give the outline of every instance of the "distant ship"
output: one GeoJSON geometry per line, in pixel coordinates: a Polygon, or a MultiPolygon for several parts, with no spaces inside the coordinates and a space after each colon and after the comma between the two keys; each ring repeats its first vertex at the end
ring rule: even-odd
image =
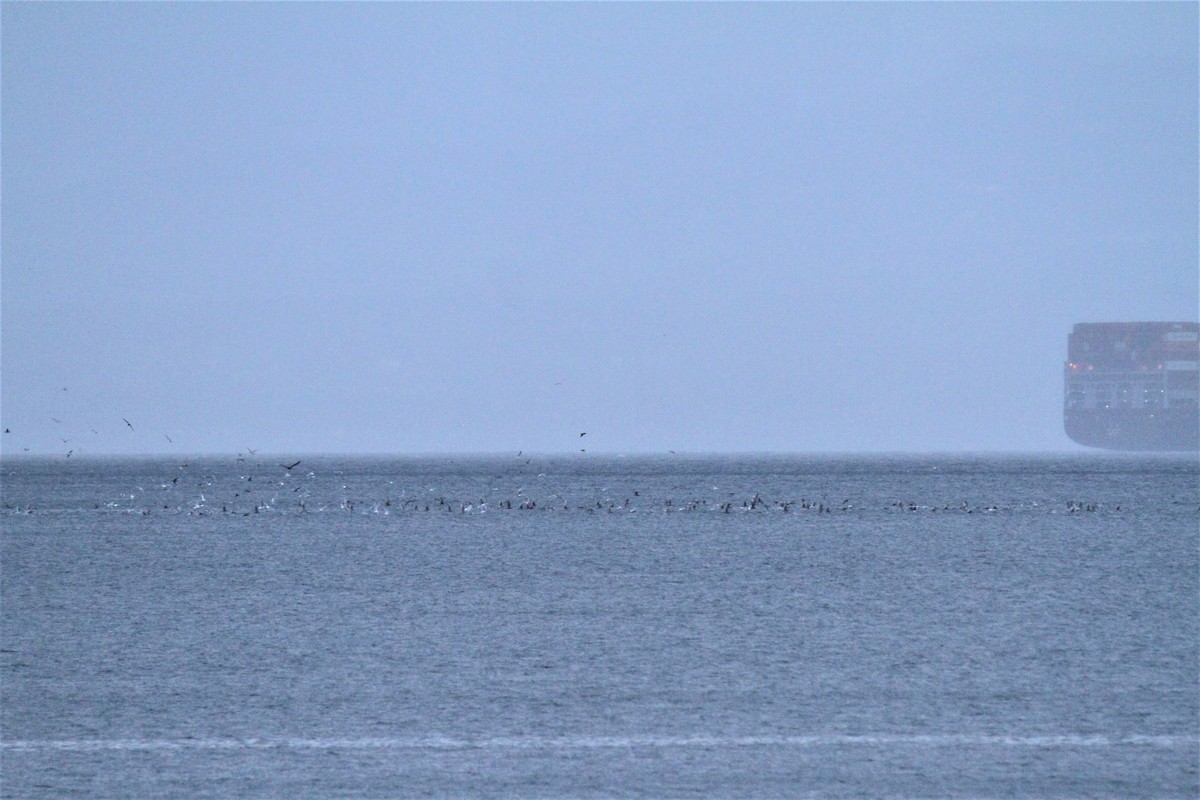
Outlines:
{"type": "Polygon", "coordinates": [[[1125,451],[1200,451],[1200,322],[1129,322],[1125,323],[1077,323],[1068,337],[1068,357],[1065,366],[1064,431],[1073,441],[1086,446],[1125,451]]]}

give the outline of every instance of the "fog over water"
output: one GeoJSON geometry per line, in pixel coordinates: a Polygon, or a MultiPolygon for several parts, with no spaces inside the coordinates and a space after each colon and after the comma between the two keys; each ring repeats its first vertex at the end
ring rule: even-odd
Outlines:
{"type": "Polygon", "coordinates": [[[1189,4],[6,4],[2,7],[2,400],[3,454],[469,452],[943,451],[1076,449],[1061,431],[1062,368],[1070,326],[1081,321],[1196,319],[1198,300],[1198,6],[1189,4]]]}

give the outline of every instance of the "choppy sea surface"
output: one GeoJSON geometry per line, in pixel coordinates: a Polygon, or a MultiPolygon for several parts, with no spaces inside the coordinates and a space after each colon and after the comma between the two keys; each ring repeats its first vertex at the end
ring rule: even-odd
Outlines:
{"type": "Polygon", "coordinates": [[[547,457],[513,456],[376,458],[271,458],[4,459],[0,543],[0,797],[9,798],[1200,798],[1200,467],[1195,457],[1029,456],[883,457],[547,457]]]}

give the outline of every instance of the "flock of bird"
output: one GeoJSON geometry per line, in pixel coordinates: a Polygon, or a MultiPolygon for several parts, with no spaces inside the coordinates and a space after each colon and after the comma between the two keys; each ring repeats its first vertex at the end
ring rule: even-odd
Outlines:
{"type": "MultiPolygon", "coordinates": [[[[79,443],[78,433],[67,430],[68,436],[55,436],[64,447],[72,443],[79,443]]],[[[69,447],[60,453],[68,459],[76,454],[77,447],[69,447]]],[[[125,426],[132,432],[136,433],[136,429],[128,418],[120,417],[125,426]]],[[[50,416],[48,420],[58,426],[64,425],[64,420],[56,416],[50,416]]],[[[14,433],[12,427],[6,425],[3,429],[3,434],[10,435],[14,433]]],[[[99,436],[101,432],[94,427],[89,427],[90,435],[99,436]]],[[[163,437],[170,443],[174,444],[172,437],[164,432],[163,437]]],[[[22,451],[26,453],[31,452],[31,447],[23,446],[22,451]]],[[[67,392],[69,387],[62,387],[61,392],[67,392]]]]}
{"type": "MultiPolygon", "coordinates": [[[[300,459],[275,465],[284,472],[271,475],[239,475],[231,487],[228,478],[218,479],[214,473],[197,479],[188,475],[188,463],[178,466],[181,472],[150,487],[135,485],[124,495],[93,501],[93,510],[149,515],[158,514],[216,515],[299,514],[335,512],[385,515],[421,512],[476,514],[501,511],[575,511],[589,513],[677,513],[682,512],[843,514],[857,510],[850,498],[832,502],[828,497],[767,500],[758,492],[749,497],[711,496],[678,501],[673,498],[651,499],[635,489],[619,500],[608,495],[605,488],[599,498],[566,497],[560,492],[536,499],[520,488],[509,496],[501,496],[499,488],[492,488],[490,497],[452,498],[430,487],[410,495],[403,489],[396,498],[387,492],[382,499],[363,499],[342,482],[332,486],[311,471],[297,481],[291,471],[303,463],[300,459]]],[[[912,500],[891,502],[885,510],[909,513],[921,512],[996,513],[1037,509],[1038,503],[1021,505],[973,504],[964,501],[955,505],[918,503],[912,500]]],[[[1061,508],[1040,509],[1071,514],[1122,510],[1122,506],[1070,500],[1061,508]]],[[[35,513],[34,504],[4,501],[0,510],[6,513],[35,513]]],[[[246,447],[246,454],[235,455],[238,466],[257,455],[258,450],[246,447]]],[[[120,419],[132,433],[137,430],[128,418],[120,419]]],[[[73,447],[63,454],[69,459],[75,452],[73,447]]],[[[63,424],[60,418],[50,417],[53,423],[63,424]]],[[[65,446],[72,440],[60,437],[65,446]]],[[[8,426],[2,433],[13,433],[8,426]]]]}
{"type": "MultiPolygon", "coordinates": [[[[122,417],[120,419],[131,432],[137,432],[135,428],[128,418],[122,417]]],[[[76,448],[70,448],[62,451],[62,455],[69,459],[76,453],[76,448]]],[[[71,443],[77,439],[61,436],[57,437],[64,446],[71,443]]],[[[48,419],[56,425],[63,425],[63,419],[53,416],[48,419]]],[[[174,444],[174,439],[167,433],[162,434],[168,443],[174,444]]],[[[14,434],[11,426],[5,426],[2,434],[14,434]]],[[[90,433],[94,436],[98,436],[100,432],[95,427],[89,427],[90,433]]],[[[256,454],[257,450],[247,447],[247,452],[252,455],[256,454]]],[[[21,449],[26,453],[31,452],[31,448],[26,446],[21,449]]],[[[577,435],[581,438],[587,436],[587,432],[581,432],[577,435]]],[[[579,452],[587,452],[586,448],[579,448],[579,452]]],[[[62,387],[63,392],[68,392],[68,387],[62,387]]],[[[674,450],[669,451],[674,454],[674,450]]]]}
{"type": "MultiPolygon", "coordinates": [[[[179,463],[177,473],[152,481],[140,480],[116,496],[98,497],[78,510],[144,515],[209,515],[314,514],[330,513],[376,515],[427,513],[477,514],[512,512],[644,513],[762,513],[832,515],[872,510],[865,501],[832,500],[825,494],[818,498],[768,499],[758,492],[748,495],[718,490],[681,500],[670,497],[652,497],[640,490],[573,489],[536,496],[520,486],[506,491],[494,486],[481,497],[476,489],[468,496],[455,497],[432,486],[397,487],[394,481],[371,477],[360,487],[350,485],[361,476],[349,478],[334,469],[319,477],[315,471],[293,473],[304,461],[300,459],[270,465],[257,462],[251,470],[232,469],[227,465],[179,463]]],[[[1063,513],[1122,511],[1122,506],[1069,500],[1060,508],[1039,507],[1036,502],[1013,505],[973,504],[966,501],[953,505],[895,501],[873,510],[893,513],[994,513],[1028,511],[1063,513]]],[[[6,498],[0,510],[6,513],[37,513],[35,503],[6,498]]],[[[236,465],[246,464],[246,457],[238,454],[236,465]]]]}

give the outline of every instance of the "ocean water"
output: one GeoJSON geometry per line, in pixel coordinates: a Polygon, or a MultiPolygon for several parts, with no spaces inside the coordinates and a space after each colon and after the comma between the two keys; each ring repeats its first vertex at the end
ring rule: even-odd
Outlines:
{"type": "Polygon", "coordinates": [[[289,471],[284,458],[104,459],[4,459],[0,523],[0,796],[11,798],[1200,798],[1200,467],[1195,457],[541,457],[522,454],[470,458],[305,458],[289,471]]]}

